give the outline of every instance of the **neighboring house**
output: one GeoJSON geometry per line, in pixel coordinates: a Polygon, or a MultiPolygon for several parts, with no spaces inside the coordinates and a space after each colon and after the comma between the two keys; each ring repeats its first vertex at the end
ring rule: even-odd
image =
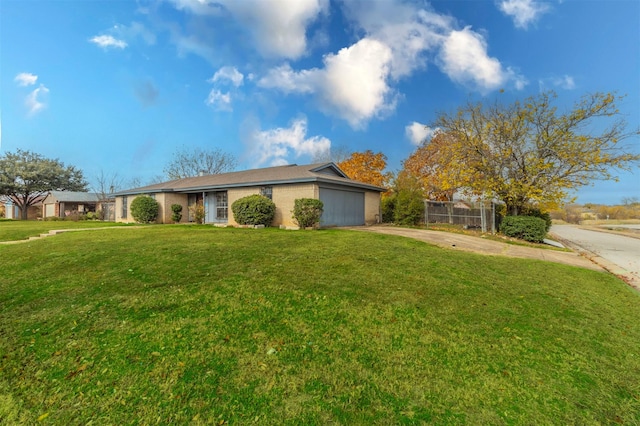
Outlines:
{"type": "Polygon", "coordinates": [[[188,207],[197,203],[203,204],[205,209],[205,223],[228,225],[236,225],[231,208],[234,201],[252,194],[261,194],[271,199],[276,204],[276,211],[272,226],[296,227],[292,214],[295,199],[304,198],[320,199],[324,204],[324,210],[320,222],[320,226],[353,226],[377,223],[380,217],[380,195],[387,189],[349,179],[333,162],[300,166],[291,165],[186,178],[119,192],[115,194],[116,222],[134,222],[130,210],[131,201],[140,195],[154,196],[160,207],[158,223],[172,223],[171,204],[179,204],[183,206],[182,223],[191,221],[188,207]]]}
{"type": "Polygon", "coordinates": [[[50,191],[42,202],[43,208],[43,218],[54,217],[64,218],[64,217],[77,214],[82,215],[91,212],[96,212],[100,202],[100,196],[96,193],[64,191],[50,191]]]}
{"type": "MultiPolygon", "coordinates": [[[[5,209],[5,218],[10,219],[18,220],[22,219],[22,211],[20,207],[9,197],[5,197],[3,202],[5,209]]],[[[42,202],[43,196],[41,196],[36,199],[35,204],[30,205],[27,209],[27,219],[30,220],[42,219],[42,202]]]]}

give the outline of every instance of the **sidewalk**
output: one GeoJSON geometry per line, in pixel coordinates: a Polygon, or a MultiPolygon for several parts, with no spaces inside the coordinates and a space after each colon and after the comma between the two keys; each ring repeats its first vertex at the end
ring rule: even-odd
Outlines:
{"type": "Polygon", "coordinates": [[[600,271],[606,271],[606,269],[577,253],[514,245],[472,236],[445,232],[395,227],[391,226],[372,226],[368,227],[351,227],[347,229],[402,236],[427,242],[438,246],[455,250],[478,253],[486,255],[503,256],[518,258],[536,259],[545,261],[570,265],[600,271]]]}

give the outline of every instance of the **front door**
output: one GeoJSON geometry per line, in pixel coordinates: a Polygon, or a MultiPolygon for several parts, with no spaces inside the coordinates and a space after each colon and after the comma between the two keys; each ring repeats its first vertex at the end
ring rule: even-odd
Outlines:
{"type": "Polygon", "coordinates": [[[218,191],[216,192],[211,192],[206,194],[205,206],[206,214],[205,223],[228,223],[228,196],[227,191],[218,191]]]}

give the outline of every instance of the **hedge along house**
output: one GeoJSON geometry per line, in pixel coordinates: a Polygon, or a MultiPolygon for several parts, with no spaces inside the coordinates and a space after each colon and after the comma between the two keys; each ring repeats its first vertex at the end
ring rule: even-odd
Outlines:
{"type": "Polygon", "coordinates": [[[320,222],[321,227],[342,226],[356,226],[377,223],[380,218],[380,196],[387,189],[349,179],[333,162],[307,165],[290,165],[211,175],[186,178],[119,192],[115,194],[116,222],[134,222],[130,210],[131,203],[134,198],[141,195],[153,196],[159,204],[158,223],[172,223],[171,204],[179,204],[183,206],[181,223],[192,222],[188,207],[198,203],[203,204],[205,209],[205,223],[224,225],[236,225],[231,208],[233,202],[248,195],[261,194],[271,199],[277,207],[272,226],[298,227],[292,218],[295,199],[304,198],[320,199],[325,206],[320,222]]]}

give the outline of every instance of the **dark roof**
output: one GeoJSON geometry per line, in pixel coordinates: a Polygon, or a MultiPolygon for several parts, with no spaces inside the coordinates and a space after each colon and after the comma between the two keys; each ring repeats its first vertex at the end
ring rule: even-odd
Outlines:
{"type": "Polygon", "coordinates": [[[319,163],[307,165],[289,165],[210,175],[185,178],[117,192],[115,196],[129,195],[145,193],[172,192],[179,192],[183,193],[200,191],[219,190],[238,187],[257,186],[311,182],[323,182],[382,192],[387,189],[349,179],[334,163],[319,163]]]}

